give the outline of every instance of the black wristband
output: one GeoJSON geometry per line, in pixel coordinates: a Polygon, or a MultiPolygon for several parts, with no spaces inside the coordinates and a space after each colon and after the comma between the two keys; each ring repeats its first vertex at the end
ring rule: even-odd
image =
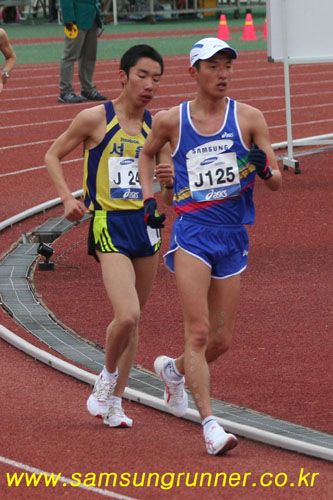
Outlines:
{"type": "Polygon", "coordinates": [[[168,190],[172,190],[174,187],[174,185],[169,186],[165,185],[164,184],[164,188],[168,190]]]}
{"type": "Polygon", "coordinates": [[[268,180],[273,176],[273,172],[272,168],[268,165],[264,172],[263,172],[257,174],[264,180],[268,180]]]}

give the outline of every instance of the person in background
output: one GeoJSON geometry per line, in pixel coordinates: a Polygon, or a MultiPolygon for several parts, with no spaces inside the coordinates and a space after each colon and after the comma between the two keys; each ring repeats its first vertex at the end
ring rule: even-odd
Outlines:
{"type": "Polygon", "coordinates": [[[152,187],[154,171],[153,157],[166,144],[170,144],[174,166],[174,207],[178,217],[175,221],[169,250],[165,256],[167,266],[175,273],[184,318],[185,336],[184,352],[176,359],[163,355],[156,358],[153,367],[165,384],[164,400],[173,414],[180,417],[186,414],[188,397],[184,387],[186,381],[200,414],[207,453],[219,456],[237,445],[237,438],[223,429],[213,416],[210,394],[210,374],[208,365],[228,350],[232,340],[240,294],[241,274],[247,266],[249,243],[245,224],[254,224],[255,214],[253,192],[256,176],[273,192],[281,187],[281,176],[270,141],[268,126],[261,111],[244,103],[237,102],[227,96],[237,52],[224,41],[214,38],[206,38],[197,42],[191,49],[189,75],[198,88],[193,100],[156,114],[152,128],[139,157],[139,173],[144,199],[144,221],[156,226],[161,216],[156,216],[156,202],[152,187]]]}
{"type": "Polygon", "coordinates": [[[62,103],[79,103],[87,100],[92,101],[102,101],[108,98],[104,95],[100,94],[93,83],[93,76],[97,55],[97,39],[102,31],[102,18],[98,0],[60,0],[63,23],[71,34],[76,26],[78,30],[77,36],[65,36],[65,43],[63,55],[60,64],[60,79],[59,83],[60,95],[57,100],[62,103]],[[78,60],[78,71],[81,88],[81,95],[76,95],[73,86],[74,62],[78,60]]]}
{"type": "Polygon", "coordinates": [[[49,0],[48,4],[49,6],[49,22],[54,22],[58,20],[58,19],[57,0],[49,0]]]}
{"type": "Polygon", "coordinates": [[[10,77],[10,73],[14,67],[16,63],[17,58],[14,50],[10,43],[9,38],[5,30],[0,28],[0,50],[3,55],[5,59],[4,63],[1,68],[0,89],[0,94],[3,89],[3,85],[5,85],[10,77]]]}
{"type": "MultiPolygon", "coordinates": [[[[159,86],[164,67],[162,57],[149,45],[135,45],[123,55],[120,64],[119,78],[122,90],[119,96],[112,101],[81,111],[68,128],[54,143],[45,156],[45,164],[58,193],[64,203],[64,214],[71,221],[78,221],[85,213],[92,213],[88,242],[88,253],[94,256],[100,264],[105,288],[113,310],[113,318],[106,331],[105,367],[98,377],[93,390],[87,401],[88,410],[91,415],[101,417],[106,425],[113,427],[131,427],[133,422],[122,410],[122,399],[137,348],[140,311],[148,299],[156,275],[161,238],[159,229],[147,227],[143,219],[143,201],[137,166],[139,155],[151,127],[152,119],[150,112],[145,108],[152,100],[159,86]],[[65,180],[60,161],[81,143],[84,143],[84,202],[74,198],[65,180]]],[[[171,154],[167,151],[159,156],[165,163],[156,174],[162,185],[162,196],[169,197],[172,191],[173,175],[171,154]]],[[[160,228],[163,217],[158,219],[160,228]]]]}

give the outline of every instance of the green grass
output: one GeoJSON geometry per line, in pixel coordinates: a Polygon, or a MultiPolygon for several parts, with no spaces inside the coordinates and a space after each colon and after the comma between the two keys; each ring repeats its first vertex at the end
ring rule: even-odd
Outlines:
{"type": "MultiPolygon", "coordinates": [[[[198,40],[198,36],[185,36],[174,38],[171,45],[170,38],[134,38],[130,40],[100,40],[98,46],[98,59],[109,59],[120,58],[125,51],[136,43],[146,43],[152,46],[164,56],[169,55],[187,54],[192,45],[198,40]]],[[[42,63],[59,62],[62,56],[63,50],[63,42],[56,43],[44,44],[18,45],[14,46],[17,57],[17,65],[42,63]]],[[[232,36],[229,42],[237,51],[260,50],[266,50],[266,42],[263,38],[256,41],[246,42],[239,40],[240,34],[232,36]]]]}
{"type": "MultiPolygon", "coordinates": [[[[105,31],[109,33],[133,33],[137,32],[167,30],[175,29],[180,30],[196,29],[204,27],[218,29],[219,19],[219,13],[215,16],[204,17],[203,19],[176,19],[159,21],[155,24],[151,24],[147,21],[133,22],[135,21],[119,21],[119,25],[115,26],[111,23],[105,25],[105,31]]],[[[52,37],[57,36],[61,33],[62,27],[56,23],[48,23],[42,16],[35,19],[23,21],[19,23],[3,24],[2,26],[7,32],[10,38],[52,37]]],[[[243,27],[245,22],[245,9],[241,9],[241,15],[239,19],[234,19],[232,10],[225,11],[227,18],[228,26],[231,28],[236,26],[243,27]]],[[[252,11],[253,21],[255,26],[262,26],[264,23],[266,12],[264,8],[259,8],[252,11]]]]}
{"type": "MultiPolygon", "coordinates": [[[[208,18],[199,19],[162,21],[152,25],[148,22],[120,22],[116,27],[111,23],[104,26],[106,34],[113,34],[132,33],[131,39],[107,40],[102,36],[99,41],[98,48],[98,59],[105,59],[120,58],[127,49],[137,43],[146,43],[151,45],[163,55],[187,54],[190,48],[199,38],[204,37],[204,33],[195,36],[185,34],[191,30],[208,28],[207,30],[216,28],[216,36],[218,31],[219,20],[213,16],[208,18]],[[175,37],[170,36],[154,38],[136,38],[134,33],[164,31],[165,30],[182,30],[184,35],[175,37]]],[[[31,25],[31,21],[3,25],[12,43],[17,56],[17,64],[31,64],[38,63],[59,62],[63,52],[63,27],[55,23],[45,23],[45,19],[37,18],[36,23],[31,25]],[[15,44],[15,39],[30,38],[46,38],[48,37],[59,37],[59,42],[21,45],[15,44]]],[[[240,40],[241,31],[237,33],[230,33],[231,38],[229,42],[237,51],[256,50],[266,50],[266,40],[260,38],[256,41],[246,42],[240,40]]],[[[265,10],[253,11],[253,19],[256,30],[257,36],[260,37],[265,18],[265,10]]],[[[231,12],[227,16],[229,28],[236,26],[240,27],[244,26],[245,13],[238,19],[234,19],[231,12]]],[[[206,36],[213,36],[210,32],[206,36]]]]}

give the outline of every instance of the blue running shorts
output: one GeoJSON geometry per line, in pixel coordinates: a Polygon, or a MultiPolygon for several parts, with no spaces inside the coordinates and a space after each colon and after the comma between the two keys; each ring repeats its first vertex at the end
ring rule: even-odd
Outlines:
{"type": "Polygon", "coordinates": [[[213,278],[222,279],[226,278],[239,274],[246,269],[248,256],[249,242],[247,229],[243,225],[235,226],[225,226],[213,223],[204,224],[179,217],[174,223],[170,246],[168,252],[164,255],[165,263],[170,270],[174,273],[174,252],[179,248],[199,259],[211,268],[211,274],[213,278]]]}
{"type": "Polygon", "coordinates": [[[96,210],[93,214],[89,229],[88,244],[88,254],[93,255],[98,262],[97,250],[103,253],[111,253],[115,252],[124,254],[131,259],[153,255],[158,251],[161,245],[161,237],[160,230],[151,228],[145,224],[143,214],[143,208],[138,210],[128,210],[114,211],[96,210]]]}

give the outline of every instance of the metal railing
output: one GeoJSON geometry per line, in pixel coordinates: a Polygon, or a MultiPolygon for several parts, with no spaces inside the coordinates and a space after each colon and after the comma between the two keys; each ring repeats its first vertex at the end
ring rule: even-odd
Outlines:
{"type": "Polygon", "coordinates": [[[124,18],[128,20],[142,20],[147,19],[154,23],[157,18],[176,19],[180,16],[193,15],[200,17],[210,14],[214,15],[216,13],[227,10],[233,10],[238,11],[242,8],[261,8],[266,6],[266,0],[163,0],[159,2],[158,0],[107,0],[103,7],[103,15],[104,19],[112,20],[116,26],[119,19],[124,18]]]}

